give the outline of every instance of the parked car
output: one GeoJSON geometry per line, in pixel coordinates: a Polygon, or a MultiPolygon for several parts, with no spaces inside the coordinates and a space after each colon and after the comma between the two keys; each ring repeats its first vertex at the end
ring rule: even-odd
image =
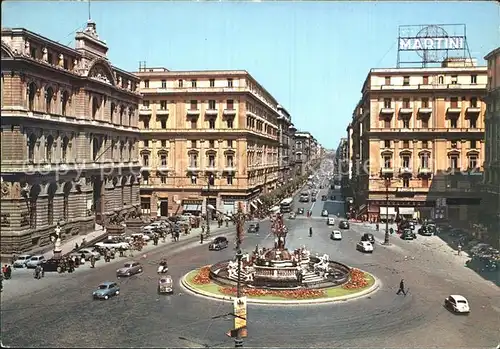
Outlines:
{"type": "Polygon", "coordinates": [[[297,214],[299,215],[303,215],[304,213],[304,208],[300,207],[302,208],[298,208],[297,210],[297,214]]]}
{"type": "Polygon", "coordinates": [[[404,230],[400,236],[401,239],[406,240],[413,240],[417,238],[417,236],[414,232],[414,231],[409,228],[405,229],[404,230]]]}
{"type": "Polygon", "coordinates": [[[289,215],[289,219],[295,219],[296,217],[296,213],[295,212],[291,212],[289,215]]]}
{"type": "MultiPolygon", "coordinates": [[[[150,236],[146,233],[134,233],[130,235],[131,240],[132,239],[137,238],[143,238],[141,239],[145,242],[147,242],[151,240],[151,236],[150,236]]],[[[151,233],[152,234],[154,231],[151,232],[151,233]]]]}
{"type": "Polygon", "coordinates": [[[375,243],[375,239],[373,235],[374,234],[369,233],[365,233],[361,238],[361,241],[365,241],[369,242],[373,245],[375,243]]]}
{"type": "Polygon", "coordinates": [[[61,260],[60,259],[56,259],[52,258],[43,262],[41,265],[43,267],[43,271],[46,272],[60,272],[61,270],[60,264],[61,260]]]}
{"type": "Polygon", "coordinates": [[[13,267],[16,268],[22,268],[26,267],[27,262],[31,259],[32,255],[27,254],[23,254],[23,255],[18,256],[16,260],[13,263],[13,267]]]}
{"type": "Polygon", "coordinates": [[[81,254],[85,254],[84,255],[85,260],[90,260],[91,256],[94,256],[95,260],[99,260],[101,257],[100,253],[96,250],[91,248],[83,248],[79,250],[75,253],[79,256],[81,256],[81,254]]]}
{"type": "Polygon", "coordinates": [[[126,262],[122,268],[117,269],[116,273],[117,277],[123,276],[127,276],[128,277],[135,274],[142,273],[143,269],[142,265],[138,262],[134,261],[129,261],[131,262],[126,262]]]}
{"type": "Polygon", "coordinates": [[[45,261],[45,257],[42,255],[36,255],[34,256],[33,256],[27,261],[26,266],[28,268],[35,268],[39,265],[40,265],[45,261]]]}
{"type": "Polygon", "coordinates": [[[316,196],[312,196],[311,198],[311,202],[316,202],[317,200],[316,196]]]}
{"type": "Polygon", "coordinates": [[[321,200],[323,201],[327,201],[327,196],[326,195],[322,195],[321,200]]]}
{"type": "Polygon", "coordinates": [[[361,241],[357,243],[356,248],[359,251],[366,253],[372,253],[374,249],[372,244],[368,241],[361,241]]]}
{"type": "Polygon", "coordinates": [[[418,230],[418,234],[425,236],[431,236],[435,234],[436,232],[436,226],[432,224],[428,224],[423,226],[419,229],[418,230]]]}
{"type": "Polygon", "coordinates": [[[338,230],[334,230],[330,235],[330,239],[335,240],[342,240],[342,235],[340,231],[338,230]]]}
{"type": "Polygon", "coordinates": [[[216,237],[209,245],[209,250],[217,250],[215,251],[221,250],[228,247],[229,243],[227,238],[225,237],[216,237]]]}
{"type": "Polygon", "coordinates": [[[100,248],[108,248],[121,249],[119,248],[125,249],[129,249],[130,247],[129,243],[125,242],[126,241],[108,240],[104,240],[106,241],[99,242],[94,245],[100,248]]]}
{"type": "Polygon", "coordinates": [[[116,282],[104,282],[99,285],[95,291],[93,291],[93,298],[96,299],[104,299],[106,300],[113,296],[117,296],[120,292],[120,288],[116,282]]]}
{"type": "Polygon", "coordinates": [[[339,228],[342,229],[349,229],[350,227],[349,222],[345,220],[341,221],[339,224],[339,228]]]}
{"type": "Polygon", "coordinates": [[[460,295],[451,295],[446,298],[444,302],[444,306],[451,311],[455,313],[466,314],[470,313],[470,309],[469,304],[466,298],[460,295]]]}
{"type": "Polygon", "coordinates": [[[255,231],[256,232],[258,232],[260,228],[259,222],[253,221],[255,222],[250,222],[249,225],[249,231],[252,227],[255,231]]]}
{"type": "Polygon", "coordinates": [[[323,211],[322,209],[321,216],[326,217],[328,217],[329,213],[328,210],[324,209],[323,211]]]}
{"type": "Polygon", "coordinates": [[[328,217],[327,220],[327,225],[331,226],[335,225],[335,221],[334,217],[328,217]]]}

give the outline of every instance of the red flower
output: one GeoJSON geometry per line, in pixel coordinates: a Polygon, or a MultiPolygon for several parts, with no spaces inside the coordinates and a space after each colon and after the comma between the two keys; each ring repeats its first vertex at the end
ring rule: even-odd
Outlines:
{"type": "Polygon", "coordinates": [[[342,286],[345,289],[357,289],[364,288],[368,286],[368,280],[367,282],[365,273],[358,269],[354,268],[353,267],[350,271],[350,277],[348,282],[342,286]]]}
{"type": "MultiPolygon", "coordinates": [[[[294,299],[307,299],[324,297],[326,293],[322,290],[314,289],[284,290],[276,290],[241,288],[241,294],[245,296],[257,297],[266,296],[271,296],[287,298],[294,299]]],[[[234,296],[238,293],[235,287],[220,287],[219,290],[222,293],[227,295],[234,296]]]]}
{"type": "Polygon", "coordinates": [[[212,282],[210,278],[210,267],[206,266],[207,267],[202,267],[198,272],[196,276],[193,279],[193,283],[198,285],[207,284],[208,284],[212,282]]]}

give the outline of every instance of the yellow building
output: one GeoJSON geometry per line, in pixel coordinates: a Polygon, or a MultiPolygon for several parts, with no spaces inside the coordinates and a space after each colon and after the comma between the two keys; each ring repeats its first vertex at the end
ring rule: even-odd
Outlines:
{"type": "Polygon", "coordinates": [[[468,205],[477,205],[480,201],[471,190],[481,179],[481,172],[484,159],[484,122],[486,85],[487,79],[486,67],[477,67],[472,60],[467,64],[450,60],[443,62],[442,67],[419,68],[371,69],[362,88],[362,98],[355,109],[350,130],[350,140],[354,191],[356,196],[357,216],[375,219],[399,215],[427,218],[463,217],[468,205]]]}
{"type": "Polygon", "coordinates": [[[139,111],[139,125],[142,131],[142,140],[140,146],[140,156],[142,160],[141,199],[142,212],[154,216],[168,216],[185,212],[206,212],[206,204],[212,205],[222,212],[235,212],[236,202],[243,202],[246,211],[251,211],[259,206],[258,194],[275,189],[278,178],[278,153],[279,149],[278,130],[278,102],[246,71],[170,71],[164,68],[141,68],[137,75],[141,80],[140,89],[143,96],[143,104],[139,111]]]}

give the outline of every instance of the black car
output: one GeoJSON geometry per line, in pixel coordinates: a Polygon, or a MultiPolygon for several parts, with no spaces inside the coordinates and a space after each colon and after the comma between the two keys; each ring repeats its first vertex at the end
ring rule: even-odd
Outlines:
{"type": "Polygon", "coordinates": [[[424,225],[418,230],[418,234],[425,236],[431,236],[435,234],[436,230],[436,226],[434,225],[424,225]]]}
{"type": "Polygon", "coordinates": [[[316,202],[317,198],[316,200],[316,196],[314,196],[311,198],[311,202],[316,202]]]}
{"type": "Polygon", "coordinates": [[[375,243],[375,239],[373,235],[374,234],[369,233],[365,233],[361,238],[361,241],[368,241],[373,244],[375,243]]]}
{"type": "Polygon", "coordinates": [[[209,245],[209,250],[217,250],[215,251],[221,250],[228,247],[229,243],[227,238],[225,237],[216,237],[209,245]]]}
{"type": "Polygon", "coordinates": [[[60,270],[60,265],[61,261],[60,259],[56,259],[52,258],[45,261],[41,264],[42,267],[44,272],[59,272],[60,270]]]}
{"type": "Polygon", "coordinates": [[[322,200],[323,201],[327,201],[327,196],[326,195],[322,195],[321,201],[322,200]]]}
{"type": "Polygon", "coordinates": [[[404,229],[400,237],[401,239],[406,240],[413,240],[417,238],[417,235],[409,228],[405,229],[404,229]]]}
{"type": "Polygon", "coordinates": [[[303,215],[304,213],[304,208],[298,208],[297,210],[297,214],[303,215]]]}
{"type": "Polygon", "coordinates": [[[336,196],[332,195],[330,199],[332,200],[336,200],[336,196]]]}
{"type": "Polygon", "coordinates": [[[342,229],[349,229],[349,222],[344,220],[339,223],[339,228],[342,229]]]}
{"type": "Polygon", "coordinates": [[[250,233],[257,233],[259,231],[260,227],[258,222],[251,222],[249,225],[247,232],[250,233]]]}

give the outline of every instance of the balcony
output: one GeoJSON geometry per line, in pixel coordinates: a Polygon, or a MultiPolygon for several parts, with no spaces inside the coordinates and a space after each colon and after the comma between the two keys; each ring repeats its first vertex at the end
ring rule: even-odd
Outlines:
{"type": "Polygon", "coordinates": [[[141,107],[139,111],[139,116],[151,116],[152,112],[152,109],[148,107],[141,107]]]}
{"type": "Polygon", "coordinates": [[[187,110],[187,115],[190,116],[199,116],[200,112],[200,110],[199,109],[191,108],[187,110]]]}
{"type": "Polygon", "coordinates": [[[479,114],[481,110],[480,107],[475,106],[471,106],[466,108],[466,113],[469,114],[479,114]]]}
{"type": "Polygon", "coordinates": [[[418,176],[421,177],[428,177],[432,175],[432,170],[427,166],[423,167],[420,167],[418,170],[418,176]]]}
{"type": "Polygon", "coordinates": [[[431,114],[432,112],[432,108],[428,107],[422,107],[418,109],[418,114],[425,115],[431,114]]]}
{"type": "Polygon", "coordinates": [[[413,108],[407,107],[401,107],[399,110],[399,114],[407,115],[411,115],[413,112],[413,108]]]}
{"type": "Polygon", "coordinates": [[[396,110],[392,107],[385,107],[381,109],[380,112],[381,115],[393,115],[395,111],[396,110]]]}
{"type": "Polygon", "coordinates": [[[205,111],[205,115],[208,116],[217,116],[218,114],[218,110],[216,109],[206,109],[205,111]]]}
{"type": "Polygon", "coordinates": [[[448,107],[446,113],[449,114],[460,114],[461,112],[461,107],[460,107],[456,105],[454,106],[452,106],[448,107]]]}
{"type": "Polygon", "coordinates": [[[207,164],[209,165],[205,166],[205,172],[215,172],[217,171],[217,167],[216,167],[215,163],[211,163],[213,164],[207,164]]]}
{"type": "Polygon", "coordinates": [[[236,172],[236,168],[234,164],[227,164],[224,168],[224,170],[223,171],[227,173],[234,173],[236,172]]]}
{"type": "Polygon", "coordinates": [[[380,176],[383,177],[392,177],[394,174],[394,169],[391,167],[384,167],[386,168],[381,168],[380,172],[380,176]]]}
{"type": "Polygon", "coordinates": [[[169,114],[169,110],[167,109],[157,109],[156,112],[156,116],[168,116],[169,114]]]}
{"type": "Polygon", "coordinates": [[[198,164],[194,163],[195,164],[189,164],[187,167],[187,172],[191,172],[194,173],[199,172],[200,169],[198,164]]]}
{"type": "Polygon", "coordinates": [[[412,174],[412,169],[408,166],[402,166],[399,170],[399,175],[402,176],[411,176],[412,174]]]}
{"type": "Polygon", "coordinates": [[[223,115],[226,116],[235,116],[237,112],[236,109],[232,108],[225,108],[223,112],[223,115]]]}

